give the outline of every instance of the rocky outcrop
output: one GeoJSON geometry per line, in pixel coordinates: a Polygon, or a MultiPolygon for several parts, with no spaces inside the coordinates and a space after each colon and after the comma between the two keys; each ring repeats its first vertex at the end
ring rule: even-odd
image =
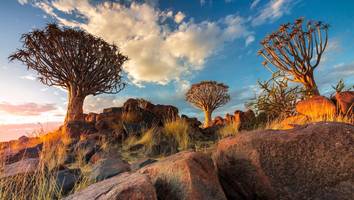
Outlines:
{"type": "Polygon", "coordinates": [[[223,188],[228,199],[281,199],[285,200],[320,199],[352,199],[354,181],[353,177],[354,155],[354,125],[339,123],[318,123],[308,125],[285,131],[278,131],[270,130],[244,133],[232,138],[226,138],[219,142],[216,152],[213,157],[217,168],[220,181],[223,188]]]}
{"type": "Polygon", "coordinates": [[[92,134],[97,132],[97,131],[93,125],[85,122],[86,121],[68,121],[70,122],[66,122],[63,126],[60,127],[59,131],[62,131],[72,138],[78,138],[82,135],[87,135],[92,134]]]}
{"type": "Polygon", "coordinates": [[[335,95],[335,98],[339,112],[344,115],[350,116],[354,116],[354,91],[347,91],[345,92],[336,93],[335,95]]]}
{"type": "Polygon", "coordinates": [[[63,199],[66,200],[112,200],[116,199],[123,200],[157,200],[155,190],[151,182],[147,176],[142,174],[136,173],[124,173],[119,175],[94,184],[74,194],[63,199]]]}
{"type": "Polygon", "coordinates": [[[224,119],[220,116],[216,116],[213,121],[212,124],[212,126],[223,126],[225,124],[224,119]]]}
{"type": "Polygon", "coordinates": [[[255,115],[253,111],[252,110],[248,110],[245,112],[238,110],[236,110],[233,117],[234,123],[239,125],[239,129],[242,130],[248,130],[252,128],[253,128],[254,123],[255,119],[255,115]]]}
{"type": "Polygon", "coordinates": [[[19,150],[16,152],[10,152],[9,154],[5,155],[4,154],[6,164],[9,164],[20,161],[21,160],[29,158],[39,158],[41,151],[43,147],[43,145],[42,143],[31,147],[26,147],[25,143],[24,145],[23,143],[24,147],[19,150]]]}
{"type": "Polygon", "coordinates": [[[182,199],[209,200],[222,200],[226,199],[218,180],[214,166],[211,158],[204,154],[193,152],[180,152],[180,153],[173,155],[162,160],[142,168],[138,172],[145,174],[150,177],[156,189],[158,199],[174,199],[178,200],[182,199]]]}
{"type": "Polygon", "coordinates": [[[310,118],[314,118],[314,119],[322,117],[331,116],[335,115],[336,112],[336,108],[333,102],[327,98],[323,96],[315,96],[308,99],[303,100],[297,103],[296,106],[296,110],[297,112],[310,118]]]}

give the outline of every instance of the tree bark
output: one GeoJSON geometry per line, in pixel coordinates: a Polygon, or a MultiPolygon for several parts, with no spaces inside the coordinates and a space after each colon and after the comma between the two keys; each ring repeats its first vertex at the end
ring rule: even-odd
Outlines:
{"type": "Polygon", "coordinates": [[[320,94],[317,86],[314,79],[313,73],[312,72],[304,76],[304,81],[303,83],[307,93],[307,96],[311,97],[314,96],[319,96],[320,94]]]}
{"type": "Polygon", "coordinates": [[[84,119],[83,110],[83,106],[85,98],[85,96],[79,94],[73,90],[69,90],[68,95],[68,103],[67,112],[65,120],[65,122],[74,121],[83,121],[84,119]]]}
{"type": "Polygon", "coordinates": [[[211,126],[212,119],[210,118],[212,118],[211,115],[212,112],[210,110],[206,109],[207,110],[204,110],[205,117],[204,128],[206,128],[210,126],[211,126]]]}

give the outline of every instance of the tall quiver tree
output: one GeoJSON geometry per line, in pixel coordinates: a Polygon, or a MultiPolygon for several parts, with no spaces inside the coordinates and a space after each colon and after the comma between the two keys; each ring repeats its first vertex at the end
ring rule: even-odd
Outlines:
{"type": "Polygon", "coordinates": [[[286,73],[291,81],[299,83],[303,85],[306,91],[308,96],[319,95],[319,91],[314,79],[314,70],[319,64],[323,53],[327,47],[328,39],[328,31],[329,25],[318,21],[310,21],[305,24],[303,18],[301,18],[296,20],[293,24],[288,23],[280,26],[279,30],[276,31],[267,36],[261,43],[263,47],[259,52],[266,60],[262,63],[269,69],[271,68],[267,65],[270,63],[281,71],[286,73]]]}
{"type": "Polygon", "coordinates": [[[215,81],[203,81],[197,84],[193,84],[186,94],[186,100],[196,107],[204,111],[205,117],[204,127],[210,127],[212,120],[212,112],[216,109],[226,104],[230,100],[230,96],[228,93],[228,86],[222,83],[219,83],[215,81]]]}
{"type": "Polygon", "coordinates": [[[71,29],[67,28],[60,28],[55,24],[49,24],[42,30],[36,30],[22,35],[21,40],[24,46],[8,57],[11,61],[18,60],[27,65],[28,69],[36,71],[39,79],[44,85],[61,87],[68,91],[68,107],[65,122],[83,120],[83,105],[86,96],[107,93],[111,94],[120,92],[126,85],[122,80],[122,65],[128,58],[120,53],[118,47],[88,33],[82,30],[71,29]]]}

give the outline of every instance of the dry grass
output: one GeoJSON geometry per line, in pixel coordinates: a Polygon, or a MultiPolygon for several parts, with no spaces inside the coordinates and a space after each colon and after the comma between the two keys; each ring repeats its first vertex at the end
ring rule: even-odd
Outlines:
{"type": "Polygon", "coordinates": [[[217,133],[220,139],[231,136],[235,136],[237,134],[240,127],[240,123],[237,123],[234,122],[227,124],[221,128],[219,129],[217,133]]]}
{"type": "Polygon", "coordinates": [[[190,136],[189,136],[191,128],[189,127],[188,123],[183,120],[175,120],[177,121],[166,122],[163,127],[154,127],[147,130],[142,130],[143,134],[139,137],[135,136],[131,136],[124,141],[124,145],[129,148],[135,145],[141,144],[144,145],[145,149],[149,149],[152,145],[156,143],[156,141],[160,141],[161,136],[162,137],[164,138],[168,138],[172,139],[167,141],[176,141],[180,150],[184,150],[189,148],[192,142],[190,136]]]}
{"type": "Polygon", "coordinates": [[[294,126],[291,125],[301,125],[318,122],[341,122],[345,123],[354,124],[354,118],[348,116],[336,115],[330,114],[332,115],[326,115],[310,117],[300,116],[302,115],[286,118],[284,118],[278,119],[268,123],[265,128],[266,129],[274,129],[281,130],[290,129],[294,126]]]}
{"type": "Polygon", "coordinates": [[[189,146],[191,142],[190,135],[189,137],[190,132],[190,128],[188,124],[185,120],[175,120],[177,121],[168,122],[164,124],[163,131],[166,135],[172,137],[177,141],[179,148],[184,149],[182,150],[188,149],[189,146]]]}

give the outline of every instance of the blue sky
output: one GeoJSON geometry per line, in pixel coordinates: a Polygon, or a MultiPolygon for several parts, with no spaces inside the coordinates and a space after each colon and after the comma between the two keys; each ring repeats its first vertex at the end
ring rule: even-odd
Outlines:
{"type": "Polygon", "coordinates": [[[102,95],[95,97],[88,97],[85,104],[85,111],[100,112],[104,107],[119,106],[129,97],[143,97],[155,103],[170,104],[177,106],[182,113],[202,118],[202,114],[184,101],[183,95],[190,84],[204,80],[216,80],[229,85],[232,99],[227,105],[216,111],[214,115],[223,115],[238,109],[242,109],[245,102],[257,93],[256,80],[267,80],[271,75],[261,64],[262,58],[257,56],[257,52],[261,47],[259,43],[265,35],[277,29],[280,24],[293,21],[299,17],[324,21],[331,25],[329,32],[329,45],[320,65],[317,69],[315,78],[322,93],[328,96],[332,90],[330,86],[336,83],[342,77],[347,84],[354,84],[354,1],[348,0],[335,1],[305,0],[162,0],[133,1],[121,0],[110,2],[106,1],[70,0],[38,1],[34,0],[2,0],[0,6],[0,124],[31,123],[54,121],[62,121],[66,107],[66,92],[58,88],[49,88],[35,80],[35,72],[27,71],[26,66],[19,63],[8,63],[7,56],[22,45],[19,41],[21,34],[36,28],[43,28],[46,23],[55,22],[71,27],[79,27],[110,42],[116,43],[131,60],[125,66],[125,79],[129,84],[122,92],[115,95],[102,95]]]}

